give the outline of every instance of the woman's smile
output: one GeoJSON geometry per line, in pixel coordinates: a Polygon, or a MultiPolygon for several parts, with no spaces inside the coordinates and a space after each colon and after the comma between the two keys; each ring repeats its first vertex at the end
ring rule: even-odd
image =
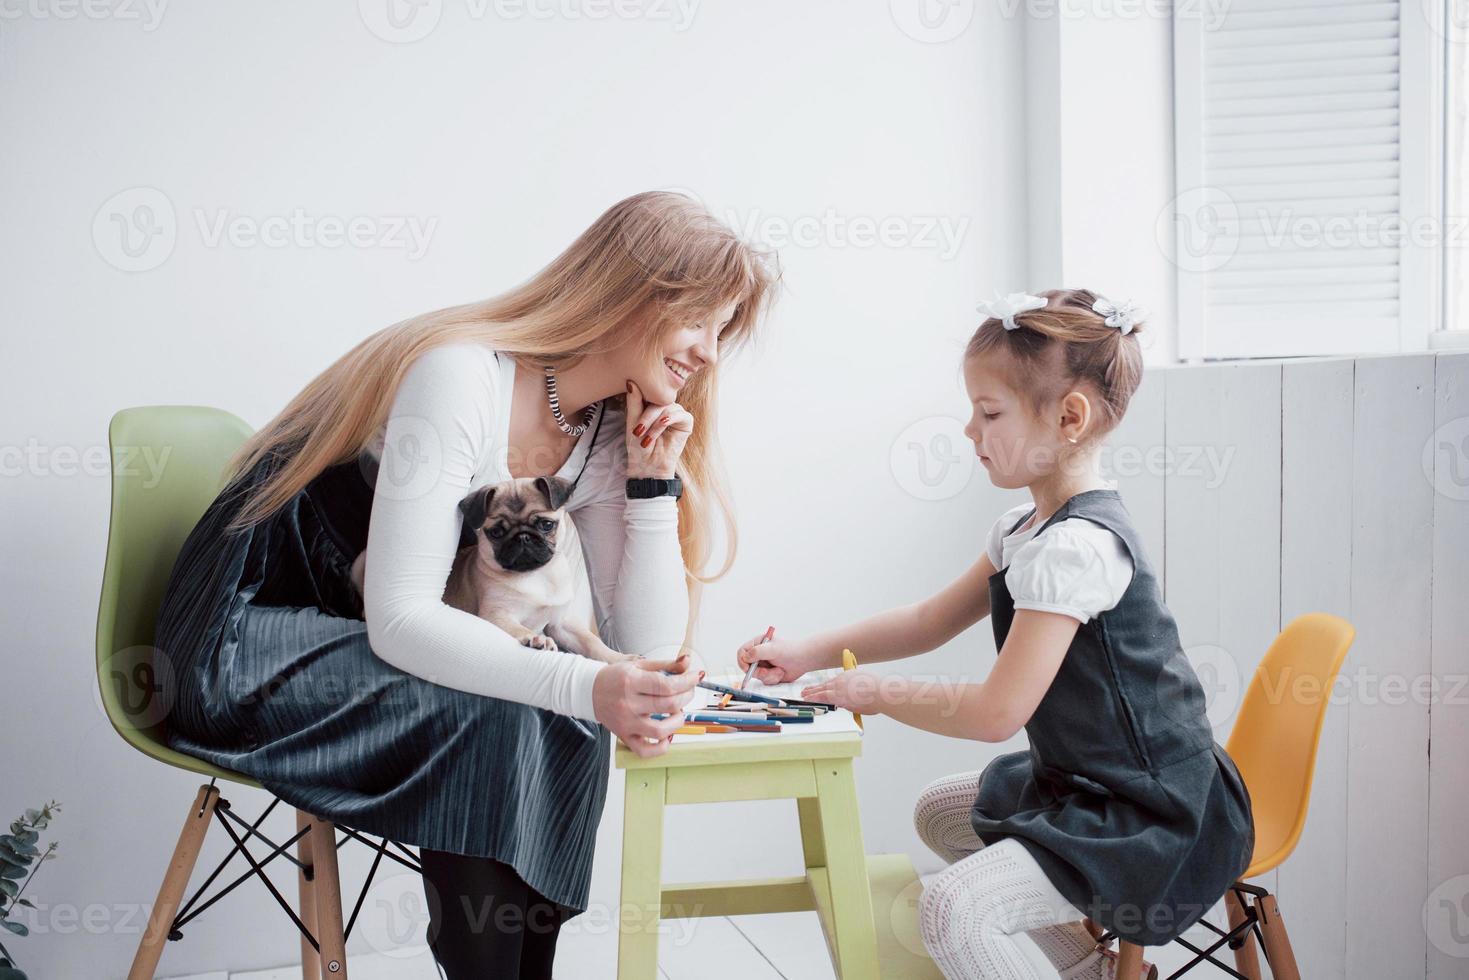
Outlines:
{"type": "Polygon", "coordinates": [[[687,379],[689,375],[693,373],[692,369],[676,361],[671,358],[665,357],[664,362],[670,373],[674,378],[678,386],[681,386],[687,379]]]}

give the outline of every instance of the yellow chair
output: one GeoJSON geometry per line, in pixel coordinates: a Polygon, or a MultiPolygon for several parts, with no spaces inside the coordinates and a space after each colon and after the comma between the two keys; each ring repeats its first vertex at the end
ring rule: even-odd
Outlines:
{"type": "MultiPolygon", "coordinates": [[[[1229,969],[1211,954],[1226,943],[1234,952],[1236,975],[1263,980],[1253,941],[1259,940],[1274,980],[1299,980],[1300,975],[1275,898],[1265,889],[1244,881],[1276,868],[1293,852],[1305,824],[1317,751],[1332,686],[1356,633],[1345,619],[1325,613],[1309,613],[1292,620],[1276,637],[1256,671],[1225,747],[1235,762],[1250,793],[1256,834],[1255,848],[1250,865],[1225,896],[1230,928],[1227,932],[1204,919],[1198,920],[1222,938],[1204,950],[1181,938],[1174,940],[1194,952],[1195,957],[1170,976],[1171,980],[1204,961],[1229,969]],[[1293,696],[1280,698],[1281,690],[1293,696]]],[[[1118,976],[1137,977],[1142,958],[1142,947],[1123,941],[1119,946],[1118,976]]],[[[1114,938],[1088,919],[1088,927],[1101,942],[1114,938]]]]}
{"type": "Polygon", "coordinates": [[[297,834],[278,845],[258,829],[280,799],[276,797],[253,823],[235,814],[215,783],[219,780],[260,788],[260,784],[248,776],[174,750],[163,741],[170,693],[153,660],[155,623],[164,588],[185,538],[221,488],[223,466],[251,432],[247,424],[228,412],[204,406],[148,406],[121,410],[111,419],[112,487],[110,523],[96,634],[97,671],[102,702],[113,727],[132,747],[165,764],[210,777],[190,806],[128,976],[129,980],[152,980],[166,940],[181,939],[180,928],[249,877],[258,876],[301,932],[303,979],[347,978],[345,943],[362,902],[361,896],[344,930],[336,848],[350,838],[370,845],[379,853],[363,886],[363,896],[383,855],[419,871],[416,855],[392,841],[408,860],[387,850],[388,841],[372,842],[357,831],[297,810],[297,834]],[[233,848],[186,903],[181,903],[209,825],[216,819],[233,842],[233,848]],[[279,855],[298,866],[299,918],[263,871],[279,855]],[[250,867],[195,909],[199,898],[237,853],[243,854],[250,867]],[[253,836],[272,850],[258,860],[245,844],[253,836]],[[163,467],[157,474],[143,460],[163,467]]]}

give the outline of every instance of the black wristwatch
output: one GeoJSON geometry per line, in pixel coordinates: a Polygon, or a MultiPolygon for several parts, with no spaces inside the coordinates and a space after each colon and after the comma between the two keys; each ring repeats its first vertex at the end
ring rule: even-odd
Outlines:
{"type": "Polygon", "coordinates": [[[680,479],[676,475],[673,479],[649,478],[629,478],[626,482],[626,495],[628,499],[638,499],[651,498],[667,495],[677,499],[681,496],[683,487],[680,479]]]}

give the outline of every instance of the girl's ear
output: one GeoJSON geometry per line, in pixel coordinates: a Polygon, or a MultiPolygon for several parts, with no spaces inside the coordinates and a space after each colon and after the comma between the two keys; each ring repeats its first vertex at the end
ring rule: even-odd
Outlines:
{"type": "Polygon", "coordinates": [[[1088,396],[1081,391],[1073,390],[1064,395],[1060,404],[1059,428],[1061,435],[1069,443],[1079,443],[1089,431],[1093,416],[1093,407],[1088,396]]]}

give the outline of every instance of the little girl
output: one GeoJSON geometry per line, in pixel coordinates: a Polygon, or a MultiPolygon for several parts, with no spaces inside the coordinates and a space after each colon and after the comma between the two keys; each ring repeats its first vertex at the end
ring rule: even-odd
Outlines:
{"type": "MultiPolygon", "coordinates": [[[[1099,473],[1102,437],[1117,425],[1142,377],[1137,311],[1084,290],[1053,290],[1038,296],[1013,294],[981,308],[989,314],[967,345],[963,367],[972,413],[965,431],[995,486],[1029,489],[1032,502],[1008,510],[995,524],[975,565],[937,595],[806,639],[753,640],[739,650],[740,669],[758,661],[755,677],[769,683],[789,682],[811,670],[838,667],[844,646],[868,663],[908,657],[937,648],[988,614],[1000,656],[983,683],[938,685],[850,670],[804,689],[803,696],[954,737],[1000,743],[1025,728],[1030,748],[997,756],[983,771],[954,774],[926,786],[913,815],[921,840],[950,864],[925,890],[919,907],[922,941],[947,978],[1039,978],[1015,937],[1026,931],[1062,978],[1115,978],[1118,955],[1094,942],[1084,917],[1139,945],[1166,945],[1204,915],[1248,866],[1255,842],[1250,798],[1234,762],[1213,739],[1200,682],[1181,648],[1177,628],[1126,508],[1099,473]]],[[[1142,977],[1156,978],[1156,968],[1144,962],[1142,977]]]]}

